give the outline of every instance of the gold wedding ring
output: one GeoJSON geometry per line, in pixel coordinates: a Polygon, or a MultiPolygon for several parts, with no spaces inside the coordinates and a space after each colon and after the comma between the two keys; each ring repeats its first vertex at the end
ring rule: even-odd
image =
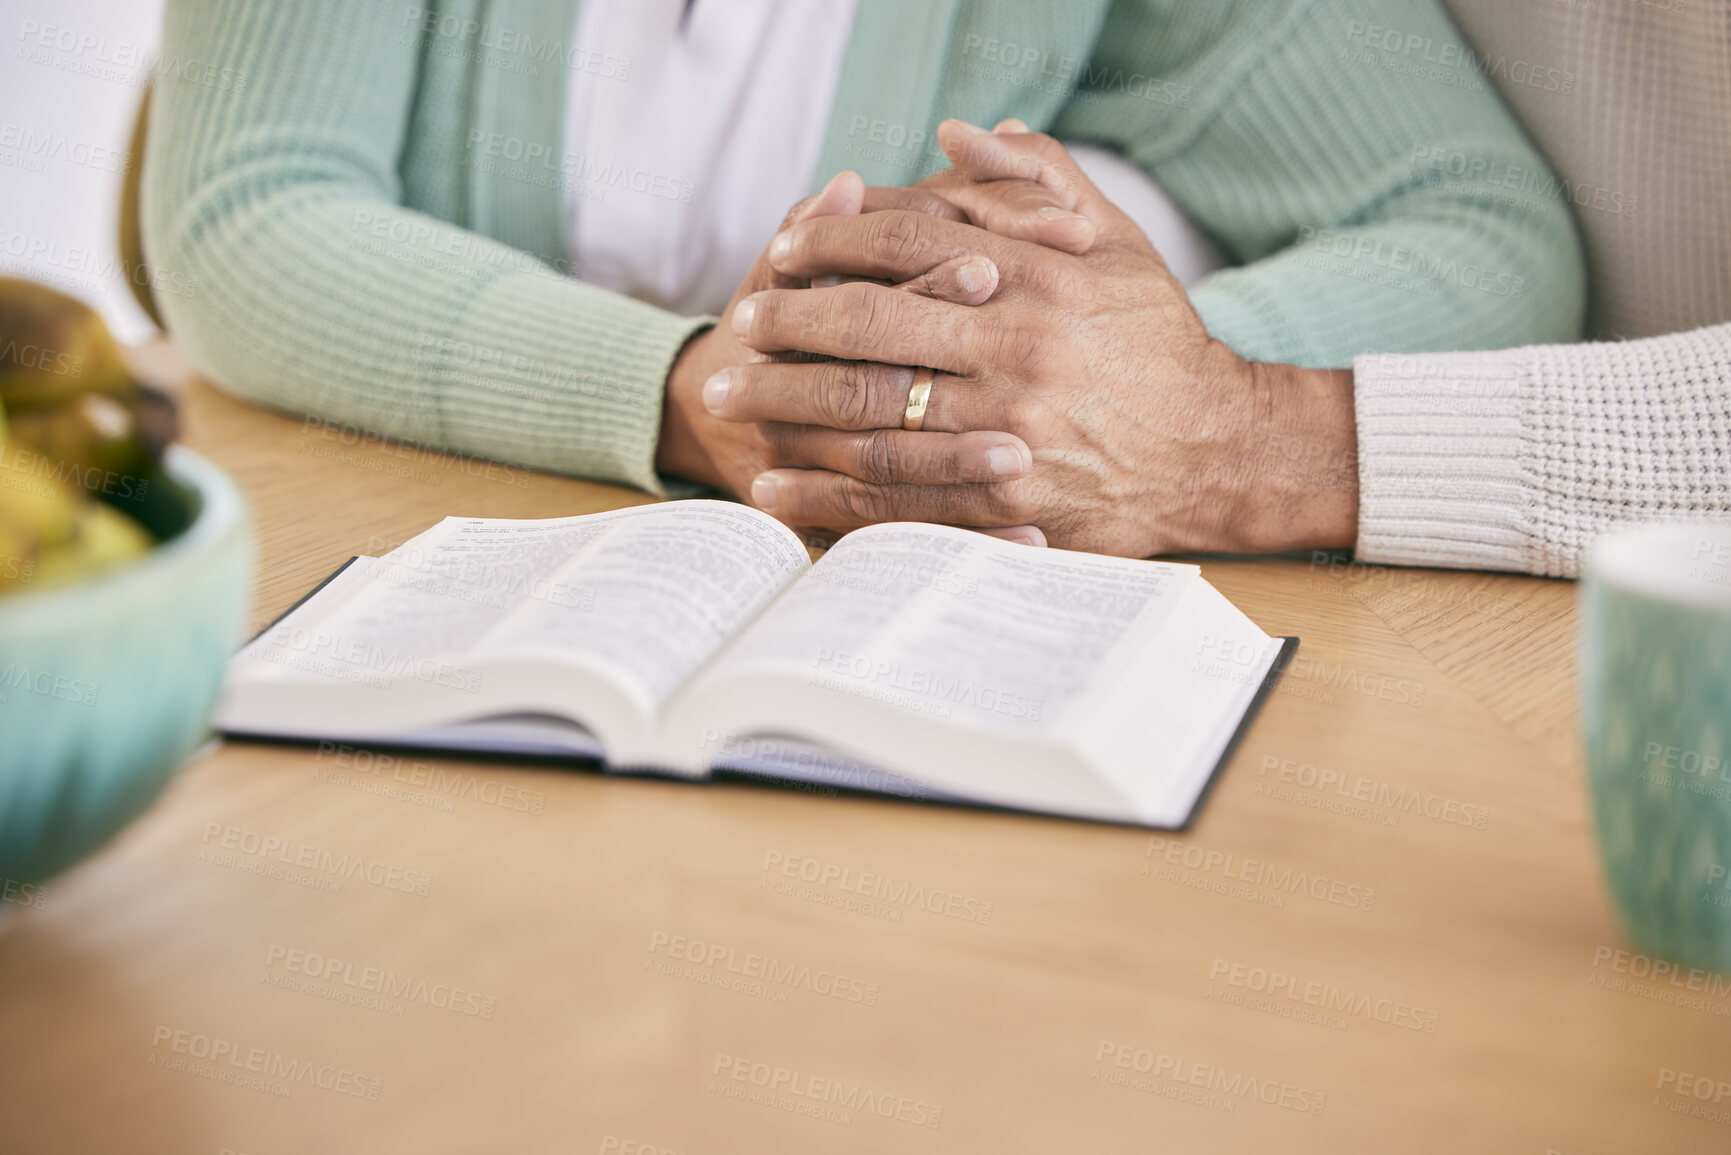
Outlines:
{"type": "Polygon", "coordinates": [[[922,427],[926,413],[935,373],[933,369],[919,366],[915,371],[904,412],[902,428],[909,431],[919,431],[922,427]]]}

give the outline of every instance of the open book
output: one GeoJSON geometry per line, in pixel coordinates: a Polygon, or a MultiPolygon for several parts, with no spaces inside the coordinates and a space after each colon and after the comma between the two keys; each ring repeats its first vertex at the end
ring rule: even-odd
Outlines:
{"type": "Polygon", "coordinates": [[[814,565],[795,533],[746,506],[698,499],[548,520],[448,518],[380,559],[356,558],[234,658],[215,726],[227,735],[603,759],[611,769],[698,777],[724,772],[1162,827],[1185,825],[1244,722],[1285,664],[1283,640],[1268,637],[1201,578],[1199,568],[1016,545],[960,529],[917,523],[886,524],[849,533],[814,565]]]}

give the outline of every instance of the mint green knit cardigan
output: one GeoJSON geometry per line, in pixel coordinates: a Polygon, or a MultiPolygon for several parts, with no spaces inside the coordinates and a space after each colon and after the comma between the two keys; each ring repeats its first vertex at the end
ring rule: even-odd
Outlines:
{"type": "MultiPolygon", "coordinates": [[[[565,276],[564,200],[573,181],[582,195],[641,195],[601,157],[567,161],[562,145],[567,84],[579,69],[628,85],[632,63],[571,43],[577,0],[167,0],[162,72],[151,112],[141,200],[145,249],[170,331],[201,372],[248,399],[389,435],[539,468],[658,489],[653,463],[665,377],[681,345],[711,319],[682,317],[565,276]]],[[[1191,295],[1211,331],[1251,358],[1344,367],[1356,353],[1498,347],[1577,338],[1584,303],[1583,268],[1573,224],[1560,198],[1501,196],[1496,181],[1545,169],[1429,0],[861,0],[814,185],[849,167],[874,184],[908,184],[945,166],[933,130],[947,116],[988,125],[1011,115],[1063,137],[1113,145],[1151,173],[1239,266],[1200,281],[1191,295]]]]}

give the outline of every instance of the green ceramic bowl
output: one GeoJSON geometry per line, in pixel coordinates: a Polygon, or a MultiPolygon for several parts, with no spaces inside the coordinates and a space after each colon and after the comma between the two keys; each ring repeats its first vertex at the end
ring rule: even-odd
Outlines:
{"type": "Polygon", "coordinates": [[[225,664],[240,638],[250,597],[253,565],[252,528],[245,501],[234,483],[216,467],[182,447],[174,447],[165,459],[166,478],[134,512],[165,540],[150,555],[92,580],[56,589],[0,597],[0,891],[9,891],[15,904],[30,887],[95,850],[145,808],[207,735],[207,719],[219,693],[225,664]]]}

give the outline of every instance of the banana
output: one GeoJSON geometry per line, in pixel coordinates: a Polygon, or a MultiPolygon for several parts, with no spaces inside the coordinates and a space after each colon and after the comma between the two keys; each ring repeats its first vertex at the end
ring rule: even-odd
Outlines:
{"type": "Polygon", "coordinates": [[[144,555],[155,542],[144,526],[92,495],[116,501],[142,491],[137,481],[154,473],[177,424],[172,399],[135,383],[110,332],[96,311],[48,287],[12,278],[0,278],[0,594],[72,583],[144,555]]]}
{"type": "Polygon", "coordinates": [[[102,503],[89,501],[81,510],[73,536],[69,542],[43,552],[37,559],[31,585],[38,590],[80,581],[147,554],[155,543],[148,532],[134,520],[102,503]]]}
{"type": "Polygon", "coordinates": [[[53,404],[85,392],[121,393],[133,383],[122,352],[100,315],[82,302],[52,288],[22,279],[0,277],[0,399],[14,415],[32,407],[53,404]]]}
{"type": "Polygon", "coordinates": [[[105,393],[88,393],[64,403],[17,412],[10,419],[12,441],[19,452],[32,452],[58,464],[53,472],[56,477],[74,481],[93,494],[131,493],[140,479],[154,472],[157,464],[134,409],[105,393]]]}
{"type": "Polygon", "coordinates": [[[35,576],[37,550],[34,541],[27,538],[22,529],[0,522],[0,596],[16,587],[27,586],[35,576]]]}
{"type": "Polygon", "coordinates": [[[16,460],[19,456],[8,446],[0,460],[0,523],[13,527],[50,547],[66,543],[74,536],[83,496],[44,472],[25,467],[16,460]]]}
{"type": "Polygon", "coordinates": [[[42,589],[83,579],[146,554],[155,543],[149,533],[133,519],[40,471],[20,467],[9,456],[0,462],[0,594],[28,589],[42,589]]]}
{"type": "Polygon", "coordinates": [[[45,552],[71,544],[77,533],[82,495],[50,477],[18,464],[16,452],[9,446],[0,446],[0,591],[32,584],[40,561],[45,552]]]}

